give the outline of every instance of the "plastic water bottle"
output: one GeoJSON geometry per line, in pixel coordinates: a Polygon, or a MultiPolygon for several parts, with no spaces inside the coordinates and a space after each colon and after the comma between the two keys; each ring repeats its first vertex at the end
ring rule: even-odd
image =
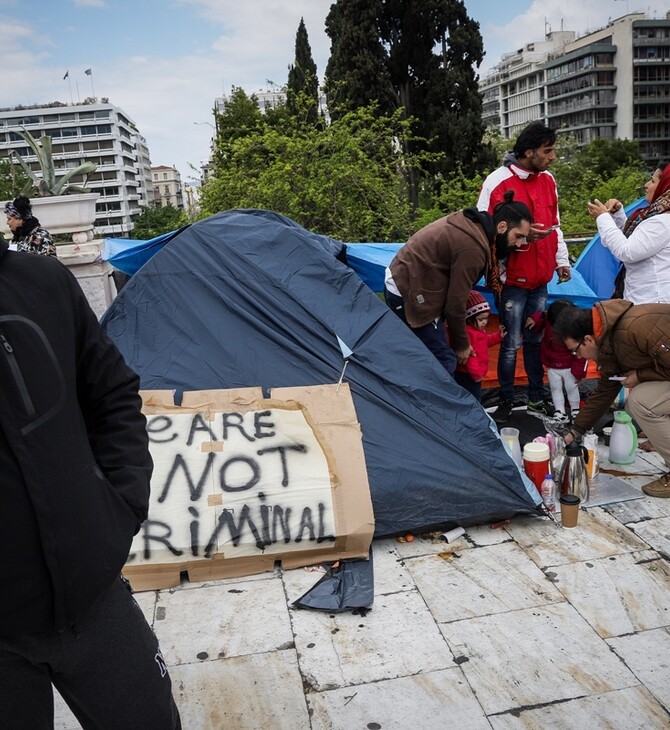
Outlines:
{"type": "Polygon", "coordinates": [[[557,509],[557,487],[551,474],[546,474],[541,484],[540,493],[543,500],[549,512],[555,513],[557,509]]]}

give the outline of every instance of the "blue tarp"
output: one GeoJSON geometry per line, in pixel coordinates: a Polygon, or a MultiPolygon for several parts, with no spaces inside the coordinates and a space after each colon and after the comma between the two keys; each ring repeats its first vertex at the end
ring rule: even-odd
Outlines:
{"type": "MultiPolygon", "coordinates": [[[[397,251],[402,247],[402,243],[349,243],[347,247],[347,258],[351,266],[366,284],[375,292],[382,292],[384,287],[384,271],[397,251]]],[[[573,269],[571,280],[559,285],[556,274],[548,285],[549,303],[557,299],[568,299],[578,306],[585,307],[591,306],[602,297],[597,296],[582,275],[581,271],[573,269]]],[[[481,291],[491,306],[493,312],[497,312],[493,296],[486,288],[482,279],[477,283],[476,288],[481,291]]],[[[603,246],[604,252],[609,253],[603,246]]]]}
{"type": "Polygon", "coordinates": [[[266,392],[275,387],[304,386],[338,382],[344,363],[340,340],[352,351],[346,373],[359,419],[378,536],[442,525],[479,523],[533,510],[540,500],[537,491],[510,460],[491,421],[478,402],[456,384],[430,352],[341,259],[342,243],[307,231],[285,217],[266,211],[226,211],[190,226],[168,241],[128,282],[103,318],[103,325],[141,379],[143,389],[193,390],[261,386],[266,392]]]}
{"type": "Polygon", "coordinates": [[[105,238],[102,255],[102,259],[109,262],[113,266],[127,275],[132,276],[154,255],[169,241],[189,226],[185,226],[175,231],[167,233],[149,240],[140,240],[109,238],[105,238]]]}

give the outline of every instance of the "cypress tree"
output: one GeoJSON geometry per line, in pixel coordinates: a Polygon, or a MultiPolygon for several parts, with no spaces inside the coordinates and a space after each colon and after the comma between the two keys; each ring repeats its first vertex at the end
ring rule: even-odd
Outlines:
{"type": "Polygon", "coordinates": [[[312,56],[307,31],[302,17],[296,35],[294,64],[289,67],[287,90],[287,109],[292,115],[303,118],[309,124],[317,125],[318,120],[319,98],[317,68],[312,56]]]}
{"type": "Polygon", "coordinates": [[[390,114],[397,106],[387,67],[388,57],[380,37],[379,20],[382,4],[382,0],[339,0],[332,5],[326,20],[325,30],[331,41],[331,54],[326,68],[324,85],[331,118],[335,119],[347,112],[376,103],[379,114],[390,114]]]}

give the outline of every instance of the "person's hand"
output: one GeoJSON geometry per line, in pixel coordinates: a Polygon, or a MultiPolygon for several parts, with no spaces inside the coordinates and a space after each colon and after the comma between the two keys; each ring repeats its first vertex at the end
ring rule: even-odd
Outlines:
{"type": "Polygon", "coordinates": [[[621,383],[622,386],[632,389],[640,383],[636,370],[632,370],[627,373],[625,373],[626,377],[621,383]]]}
{"type": "Polygon", "coordinates": [[[567,432],[563,437],[566,445],[568,445],[574,441],[575,440],[574,436],[571,432],[567,432]]]}
{"type": "Polygon", "coordinates": [[[528,317],[525,323],[525,328],[530,330],[534,329],[535,326],[535,322],[532,317],[528,317]]]}
{"type": "Polygon", "coordinates": [[[471,355],[474,355],[474,351],[471,346],[469,346],[463,350],[459,350],[455,351],[456,356],[457,358],[458,364],[462,365],[465,364],[471,355]]]}
{"type": "Polygon", "coordinates": [[[507,332],[505,327],[503,324],[499,324],[498,330],[499,330],[500,335],[504,338],[507,334],[507,332]]]}
{"type": "Polygon", "coordinates": [[[548,228],[543,225],[538,223],[531,224],[530,230],[527,236],[526,235],[526,240],[531,243],[544,238],[551,234],[554,230],[554,228],[548,228]]]}
{"type": "Polygon", "coordinates": [[[606,201],[605,206],[608,212],[613,213],[618,212],[622,208],[622,204],[619,200],[615,199],[610,199],[606,201]]]}
{"type": "Polygon", "coordinates": [[[597,218],[601,214],[610,212],[604,203],[603,203],[597,199],[593,199],[587,203],[588,212],[593,218],[597,218]]]}
{"type": "Polygon", "coordinates": [[[568,282],[571,278],[571,268],[568,266],[561,266],[557,268],[557,271],[559,282],[568,282]]]}

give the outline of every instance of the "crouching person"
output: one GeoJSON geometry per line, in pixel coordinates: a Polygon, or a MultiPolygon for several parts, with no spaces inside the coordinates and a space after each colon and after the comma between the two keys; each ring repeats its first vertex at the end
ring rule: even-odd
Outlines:
{"type": "Polygon", "coordinates": [[[596,361],[601,375],[597,387],[575,419],[570,432],[565,436],[566,444],[580,437],[606,413],[622,386],[631,388],[625,408],[645,432],[649,440],[666,462],[667,471],[661,477],[641,488],[646,495],[657,497],[670,497],[670,304],[653,304],[635,305],[625,300],[617,299],[598,303],[591,309],[568,307],[559,315],[555,329],[573,355],[596,361]],[[615,375],[624,379],[612,379],[615,375]]]}
{"type": "Polygon", "coordinates": [[[138,390],[139,380],[101,329],[76,280],[55,258],[10,251],[2,240],[0,250],[0,512],[4,519],[0,537],[2,599],[0,603],[0,715],[3,725],[15,730],[53,727],[53,684],[84,728],[166,730],[181,727],[169,677],[155,637],[120,574],[134,535],[147,515],[152,464],[138,390]]]}

